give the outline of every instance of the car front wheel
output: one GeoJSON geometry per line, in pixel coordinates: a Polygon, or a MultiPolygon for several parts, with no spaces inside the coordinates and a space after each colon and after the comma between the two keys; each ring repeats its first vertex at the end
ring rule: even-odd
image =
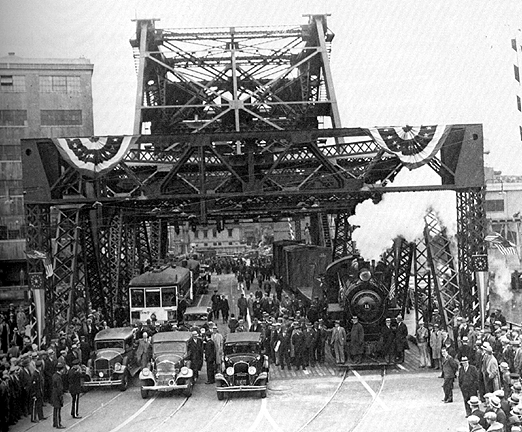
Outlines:
{"type": "Polygon", "coordinates": [[[185,389],[184,390],[184,394],[187,398],[191,396],[192,395],[193,387],[193,382],[192,380],[188,380],[187,384],[187,388],[185,389]]]}
{"type": "Polygon", "coordinates": [[[123,374],[121,380],[122,380],[121,384],[119,386],[120,391],[124,391],[128,388],[129,384],[129,380],[128,373],[126,372],[124,373],[123,374]]]}

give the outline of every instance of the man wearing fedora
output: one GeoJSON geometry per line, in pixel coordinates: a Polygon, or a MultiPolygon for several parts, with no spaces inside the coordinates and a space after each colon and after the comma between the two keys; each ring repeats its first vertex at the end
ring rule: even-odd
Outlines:
{"type": "Polygon", "coordinates": [[[442,368],[442,372],[444,380],[443,386],[444,396],[443,403],[449,403],[453,402],[453,385],[457,370],[459,366],[457,362],[448,352],[444,347],[441,352],[443,357],[442,368]]]}
{"type": "Polygon", "coordinates": [[[478,386],[479,374],[477,368],[469,363],[468,357],[464,356],[460,358],[460,367],[458,373],[458,379],[460,390],[461,390],[465,407],[466,415],[470,416],[471,412],[471,408],[468,402],[472,396],[477,396],[478,390],[478,386]]]}
{"type": "Polygon", "coordinates": [[[485,412],[480,409],[480,401],[478,397],[476,396],[471,396],[467,403],[469,405],[470,409],[470,416],[475,416],[479,418],[479,419],[478,423],[484,428],[486,427],[487,423],[484,417],[485,412]]]}

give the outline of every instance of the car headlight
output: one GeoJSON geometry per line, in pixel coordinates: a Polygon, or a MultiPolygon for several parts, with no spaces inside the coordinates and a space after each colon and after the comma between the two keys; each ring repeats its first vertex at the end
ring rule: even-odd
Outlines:
{"type": "Polygon", "coordinates": [[[181,374],[183,375],[187,375],[189,371],[188,367],[184,366],[183,366],[180,371],[181,374]]]}
{"type": "Polygon", "coordinates": [[[255,375],[257,371],[256,367],[254,366],[250,366],[248,369],[248,373],[251,375],[255,375]]]}
{"type": "Polygon", "coordinates": [[[98,374],[100,378],[103,378],[104,377],[104,373],[100,371],[98,374]]]}
{"type": "Polygon", "coordinates": [[[122,368],[122,366],[119,362],[114,365],[114,370],[116,371],[120,371],[122,368]]]}
{"type": "Polygon", "coordinates": [[[172,379],[168,381],[168,385],[170,386],[174,386],[175,384],[175,383],[174,379],[172,379]]]}
{"type": "Polygon", "coordinates": [[[227,375],[232,376],[234,373],[234,368],[232,367],[228,367],[226,370],[227,375]]]}
{"type": "Polygon", "coordinates": [[[147,368],[143,368],[142,373],[145,377],[146,376],[150,375],[150,370],[147,368]]]}

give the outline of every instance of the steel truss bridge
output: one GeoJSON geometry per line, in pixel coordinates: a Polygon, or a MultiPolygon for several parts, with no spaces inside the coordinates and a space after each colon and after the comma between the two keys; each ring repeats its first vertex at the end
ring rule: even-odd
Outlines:
{"type": "MultiPolygon", "coordinates": [[[[28,270],[33,290],[43,289],[46,334],[52,336],[86,311],[88,302],[112,321],[116,307],[127,305],[128,283],[147,263],[157,263],[167,256],[167,227],[185,224],[196,226],[290,218],[296,225],[309,216],[313,243],[330,246],[334,260],[353,252],[352,231],[348,219],[357,204],[369,199],[379,202],[384,193],[429,190],[455,190],[458,227],[456,256],[450,249],[451,242],[433,214],[426,215],[426,234],[416,245],[399,240],[386,259],[393,264],[397,296],[404,308],[411,274],[415,283],[414,299],[419,313],[425,313],[435,298],[447,323],[452,318],[455,305],[476,320],[480,314],[476,274],[486,255],[482,138],[482,125],[452,125],[440,152],[427,163],[440,179],[440,185],[393,187],[393,180],[405,164],[395,155],[384,151],[365,128],[341,128],[329,59],[334,36],[327,26],[327,15],[311,15],[302,26],[159,30],[154,20],[136,20],[136,36],[132,41],[138,78],[134,135],[129,149],[110,169],[89,174],[61,153],[54,139],[30,139],[21,141],[27,224],[27,249],[45,252],[53,264],[54,276],[45,278],[43,259],[28,257],[28,270]]],[[[78,159],[94,163],[113,151],[100,154],[83,147],[80,137],[65,140],[78,159]]]]}

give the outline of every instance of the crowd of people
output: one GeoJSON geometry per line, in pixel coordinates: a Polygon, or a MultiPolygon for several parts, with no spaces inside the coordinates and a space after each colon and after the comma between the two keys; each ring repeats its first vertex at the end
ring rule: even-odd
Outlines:
{"type": "Polygon", "coordinates": [[[477,328],[455,308],[452,321],[445,328],[441,323],[440,315],[436,309],[431,321],[417,324],[416,339],[420,354],[419,368],[441,369],[440,378],[444,379],[443,384],[443,402],[452,403],[454,383],[457,379],[463,399],[465,411],[471,431],[481,430],[510,432],[520,431],[522,424],[522,383],[520,379],[522,372],[522,330],[518,327],[509,326],[500,309],[495,310],[487,318],[483,328],[477,328]]]}

